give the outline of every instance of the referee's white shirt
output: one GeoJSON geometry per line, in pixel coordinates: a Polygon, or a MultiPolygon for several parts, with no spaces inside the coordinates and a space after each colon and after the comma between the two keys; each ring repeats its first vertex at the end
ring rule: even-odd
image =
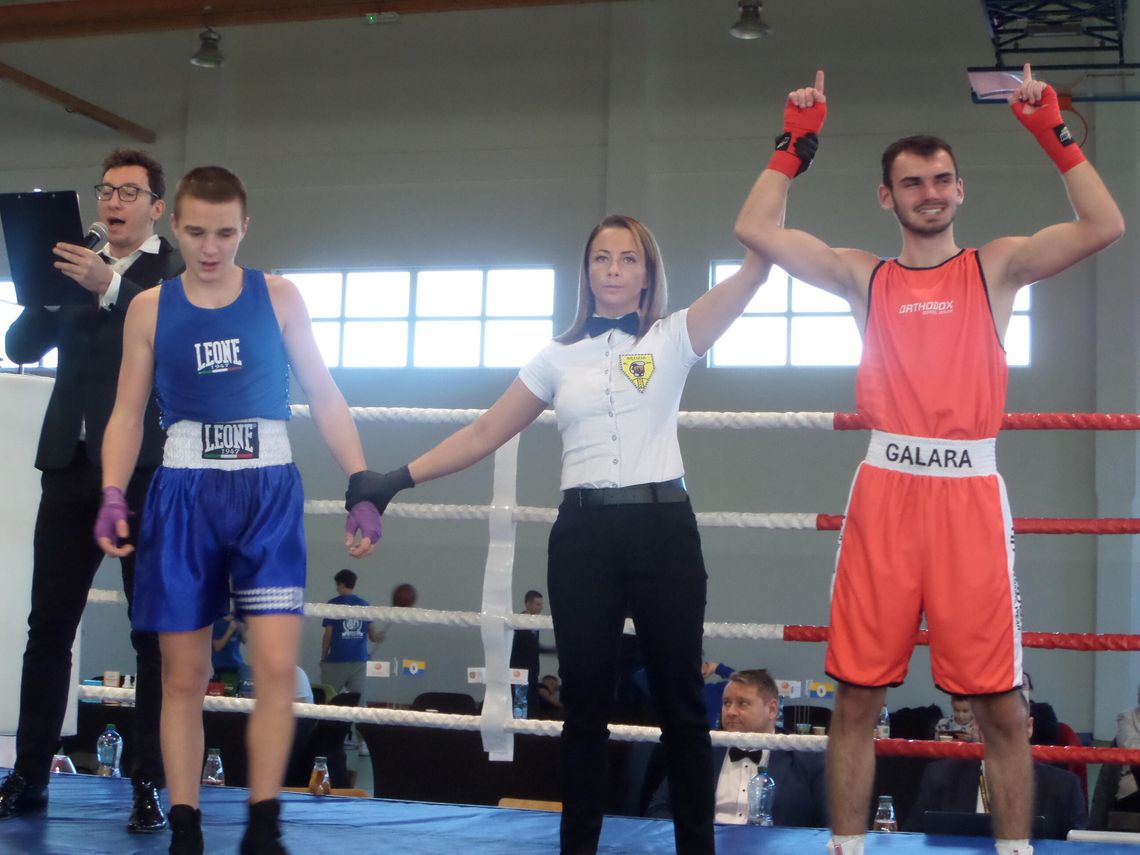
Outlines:
{"type": "Polygon", "coordinates": [[[553,406],[563,443],[561,489],[616,487],[672,480],[685,474],[677,436],[677,418],[684,382],[699,357],[693,350],[686,324],[687,310],[680,310],[656,322],[640,340],[615,328],[594,338],[588,336],[571,344],[550,343],[522,368],[518,377],[535,396],[553,406]]]}

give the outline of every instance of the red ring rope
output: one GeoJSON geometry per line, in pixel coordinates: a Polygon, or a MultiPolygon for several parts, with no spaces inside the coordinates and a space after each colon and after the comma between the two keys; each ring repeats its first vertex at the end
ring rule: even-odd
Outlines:
{"type": "MultiPolygon", "coordinates": [[[[1003,430],[1140,430],[1140,415],[1128,413],[1117,414],[1099,413],[1011,413],[1004,416],[1002,426],[1003,430]]],[[[868,426],[863,418],[857,413],[836,413],[833,419],[833,430],[866,430],[868,426]]]]}
{"type": "MultiPolygon", "coordinates": [[[[1115,535],[1140,534],[1140,519],[1132,518],[1014,518],[1014,532],[1021,534],[1082,534],[1115,535]]],[[[838,531],[842,525],[844,515],[816,514],[816,531],[838,531]]]]}
{"type": "MultiPolygon", "coordinates": [[[[984,756],[984,745],[980,743],[893,739],[875,739],[875,753],[880,756],[937,758],[980,759],[984,756]]],[[[1034,759],[1044,762],[1140,764],[1140,749],[1132,749],[1034,745],[1031,749],[1034,759]]]]}
{"type": "MultiPolygon", "coordinates": [[[[1043,649],[1059,649],[1083,651],[1140,651],[1140,635],[1118,634],[1092,634],[1070,633],[1024,632],[1022,638],[1023,647],[1043,649]]],[[[795,625],[785,625],[783,631],[783,640],[788,641],[815,642],[827,641],[828,628],[823,626],[795,625]]],[[[925,645],[929,643],[928,631],[920,630],[916,637],[916,644],[925,645]]]]}

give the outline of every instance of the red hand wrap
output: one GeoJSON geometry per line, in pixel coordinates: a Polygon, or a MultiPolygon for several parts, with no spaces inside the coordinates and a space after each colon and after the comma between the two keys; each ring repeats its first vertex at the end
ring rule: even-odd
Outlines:
{"type": "Polygon", "coordinates": [[[823,126],[826,115],[826,102],[816,100],[812,107],[800,108],[789,100],[785,105],[784,122],[784,134],[778,138],[777,147],[768,164],[768,168],[781,172],[790,178],[794,178],[806,169],[806,165],[796,151],[796,141],[809,135],[817,136],[823,126]]]}
{"type": "Polygon", "coordinates": [[[1038,142],[1055,164],[1062,174],[1086,160],[1079,146],[1073,138],[1062,118],[1057,94],[1051,86],[1046,86],[1042,95],[1041,102],[1032,112],[1026,112],[1027,102],[1013,101],[1011,107],[1018,121],[1035,136],[1038,142]]]}

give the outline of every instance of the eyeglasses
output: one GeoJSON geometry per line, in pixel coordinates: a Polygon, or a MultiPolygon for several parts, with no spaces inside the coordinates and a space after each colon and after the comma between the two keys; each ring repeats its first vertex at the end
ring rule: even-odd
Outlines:
{"type": "Polygon", "coordinates": [[[152,191],[144,189],[132,184],[117,186],[111,184],[103,183],[94,186],[96,198],[100,201],[109,201],[114,193],[118,192],[120,200],[124,203],[129,203],[135,201],[141,193],[145,193],[156,199],[160,197],[152,191]]]}

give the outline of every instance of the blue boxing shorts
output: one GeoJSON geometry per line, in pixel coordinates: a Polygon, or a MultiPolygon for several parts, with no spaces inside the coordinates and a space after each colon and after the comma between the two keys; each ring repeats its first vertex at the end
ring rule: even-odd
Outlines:
{"type": "Polygon", "coordinates": [[[148,493],[138,545],[131,624],[135,630],[162,632],[194,631],[206,627],[227,612],[231,595],[239,617],[269,614],[302,614],[306,572],[306,551],[303,526],[303,491],[298,471],[293,463],[285,421],[255,419],[224,424],[178,421],[168,430],[163,463],[157,470],[148,493]]]}

